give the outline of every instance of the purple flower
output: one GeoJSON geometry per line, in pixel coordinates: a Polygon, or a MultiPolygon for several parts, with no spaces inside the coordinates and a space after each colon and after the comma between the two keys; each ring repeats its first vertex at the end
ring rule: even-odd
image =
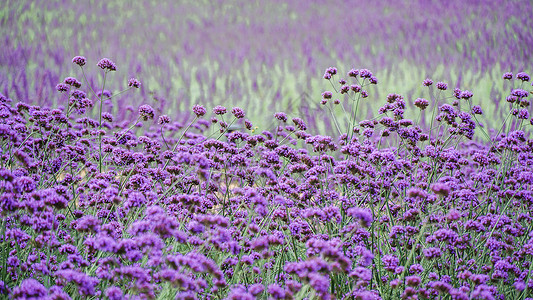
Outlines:
{"type": "Polygon", "coordinates": [[[320,296],[321,294],[323,299],[328,292],[330,283],[329,278],[325,276],[318,273],[312,273],[308,275],[309,279],[309,284],[316,290],[320,296]]]}
{"type": "Polygon", "coordinates": [[[267,290],[270,295],[275,299],[283,299],[286,297],[286,293],[285,291],[282,287],[277,284],[270,284],[267,290]]]}
{"type": "Polygon", "coordinates": [[[256,296],[264,291],[265,288],[264,287],[262,284],[252,284],[248,289],[248,290],[252,295],[256,296]]]}
{"type": "Polygon", "coordinates": [[[382,261],[384,269],[391,272],[394,272],[396,268],[397,268],[399,263],[399,260],[395,255],[389,254],[382,257],[382,261]]]}
{"type": "Polygon", "coordinates": [[[139,88],[141,84],[141,82],[135,78],[130,78],[127,83],[129,87],[139,88]]]}
{"type": "Polygon", "coordinates": [[[75,56],[72,60],[72,62],[80,66],[81,67],[85,65],[86,63],[86,58],[83,56],[75,56]]]}
{"type": "Polygon", "coordinates": [[[44,298],[48,294],[47,290],[43,284],[33,278],[29,278],[22,281],[19,287],[13,289],[12,297],[15,299],[37,299],[44,298]]]}
{"type": "Polygon", "coordinates": [[[421,98],[417,98],[414,103],[415,105],[416,106],[422,110],[423,110],[429,106],[429,101],[425,99],[421,98]]]}
{"type": "Polygon", "coordinates": [[[331,93],[333,92],[327,91],[323,92],[322,95],[323,99],[331,99],[333,94],[331,93]]]}
{"type": "Polygon", "coordinates": [[[154,109],[150,106],[146,104],[142,105],[141,105],[138,110],[140,117],[145,121],[153,119],[155,115],[154,109]]]}
{"type": "Polygon", "coordinates": [[[301,130],[304,131],[308,128],[307,127],[303,120],[299,118],[293,118],[292,120],[296,127],[301,130]]]}
{"type": "Polygon", "coordinates": [[[446,83],[442,82],[438,82],[437,85],[436,83],[437,89],[442,90],[447,90],[448,86],[446,83]]]}
{"type": "Polygon", "coordinates": [[[201,117],[205,115],[207,111],[206,111],[205,107],[204,107],[200,105],[194,105],[193,108],[193,112],[197,117],[201,117]]]}
{"type": "Polygon", "coordinates": [[[245,112],[239,107],[234,107],[232,110],[232,114],[238,119],[244,118],[245,116],[245,112]]]}
{"type": "Polygon", "coordinates": [[[448,185],[444,183],[435,183],[431,185],[431,187],[432,191],[436,194],[445,197],[450,193],[450,189],[448,185]]]}
{"type": "Polygon", "coordinates": [[[283,122],[286,122],[287,120],[287,115],[285,113],[281,112],[278,112],[274,114],[274,117],[279,120],[283,122]]]}
{"type": "Polygon", "coordinates": [[[122,300],[123,298],[123,293],[121,289],[119,287],[115,286],[111,286],[106,290],[105,295],[111,300],[122,300]]]}
{"type": "Polygon", "coordinates": [[[513,78],[513,74],[511,72],[507,72],[503,74],[502,78],[507,80],[511,80],[513,78]]]}
{"type": "Polygon", "coordinates": [[[525,82],[526,82],[530,80],[530,76],[526,73],[524,72],[520,72],[516,74],[516,78],[521,80],[525,82]]]}
{"type": "Polygon", "coordinates": [[[116,71],[116,67],[115,63],[111,61],[112,60],[106,58],[102,58],[97,64],[97,66],[104,70],[111,71],[116,71]]]}
{"type": "Polygon", "coordinates": [[[84,216],[75,222],[76,227],[76,231],[77,230],[81,232],[96,232],[99,230],[100,222],[96,217],[89,215],[85,216],[84,216]]]}
{"type": "Polygon", "coordinates": [[[64,83],[60,83],[56,85],[56,90],[59,92],[64,92],[68,91],[69,87],[69,85],[64,83]]]}
{"type": "Polygon", "coordinates": [[[161,125],[170,123],[170,121],[171,121],[169,116],[165,115],[161,115],[158,119],[157,123],[161,125]]]}
{"type": "Polygon", "coordinates": [[[421,282],[421,280],[419,276],[413,275],[415,276],[408,276],[404,279],[406,279],[406,283],[408,286],[412,286],[414,287],[418,286],[421,282]]]}
{"type": "Polygon", "coordinates": [[[519,98],[523,98],[528,96],[528,91],[521,89],[514,89],[511,91],[511,95],[519,98]]]}
{"type": "Polygon", "coordinates": [[[214,107],[213,109],[213,113],[217,115],[222,115],[226,114],[226,108],[223,106],[217,105],[219,106],[214,107]]]}
{"type": "Polygon", "coordinates": [[[460,93],[460,96],[461,98],[466,100],[471,98],[472,96],[473,98],[473,93],[471,91],[465,90],[460,93]]]}
{"type": "Polygon", "coordinates": [[[77,88],[80,88],[82,83],[75,78],[71,77],[67,77],[64,79],[64,83],[68,85],[73,86],[77,88]]]}
{"type": "Polygon", "coordinates": [[[347,210],[348,215],[360,220],[361,224],[365,227],[370,227],[373,221],[373,217],[371,212],[370,210],[356,207],[352,208],[351,208],[347,210]]]}
{"type": "Polygon", "coordinates": [[[333,67],[328,67],[330,68],[327,68],[325,72],[323,77],[328,80],[332,78],[333,75],[337,74],[337,69],[333,67]]]}
{"type": "Polygon", "coordinates": [[[433,84],[433,80],[432,80],[428,78],[424,80],[423,83],[424,86],[429,86],[433,84]]]}
{"type": "Polygon", "coordinates": [[[483,113],[483,112],[480,106],[474,105],[472,108],[472,114],[482,115],[483,113]]]}
{"type": "Polygon", "coordinates": [[[366,281],[370,281],[372,277],[372,272],[370,269],[363,267],[357,267],[348,275],[351,277],[355,277],[359,279],[360,280],[366,281]]]}

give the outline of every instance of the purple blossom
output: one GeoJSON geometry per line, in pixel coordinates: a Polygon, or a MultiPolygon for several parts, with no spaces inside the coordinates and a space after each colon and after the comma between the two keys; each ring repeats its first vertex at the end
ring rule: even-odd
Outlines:
{"type": "Polygon", "coordinates": [[[145,121],[153,119],[155,115],[154,109],[150,106],[145,104],[143,105],[141,105],[138,110],[139,114],[140,117],[145,121]]]}
{"type": "Polygon", "coordinates": [[[35,299],[44,298],[48,293],[47,289],[38,281],[34,279],[30,278],[22,281],[22,283],[17,287],[13,289],[12,296],[18,299],[35,299]]]}
{"type": "Polygon", "coordinates": [[[135,78],[130,78],[127,83],[128,87],[130,87],[139,88],[141,84],[141,82],[135,78]]]}
{"type": "Polygon", "coordinates": [[[193,109],[193,112],[198,118],[204,116],[206,114],[207,110],[203,106],[199,105],[194,105],[192,111],[193,109]]]}
{"type": "Polygon", "coordinates": [[[86,58],[83,56],[75,56],[72,60],[72,62],[80,66],[81,67],[85,65],[86,63],[86,58]]]}
{"type": "Polygon", "coordinates": [[[97,66],[106,71],[116,71],[116,66],[114,62],[107,58],[102,58],[97,64],[97,66]]]}
{"type": "Polygon", "coordinates": [[[242,109],[238,107],[235,107],[232,109],[232,113],[237,119],[241,119],[245,117],[245,113],[242,109]]]}

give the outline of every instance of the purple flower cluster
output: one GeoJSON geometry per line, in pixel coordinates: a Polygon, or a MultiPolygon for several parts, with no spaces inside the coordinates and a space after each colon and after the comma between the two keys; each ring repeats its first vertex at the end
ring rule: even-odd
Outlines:
{"type": "MultiPolygon", "coordinates": [[[[510,96],[518,98],[510,106],[508,125],[491,134],[477,120],[483,113],[471,91],[446,91],[447,85],[439,81],[437,95],[415,99],[416,113],[433,118],[430,129],[414,118],[406,118],[411,108],[400,94],[388,94],[375,117],[363,120],[355,113],[348,116],[349,124],[338,123],[339,136],[312,134],[303,118],[290,118],[283,112],[274,113],[276,129],[255,132],[241,107],[233,107],[229,121],[222,118],[227,112],[224,106],[213,107],[214,123],[202,118],[208,110],[202,105],[193,106],[194,120],[189,123],[172,122],[167,115],[161,115],[157,123],[144,128],[142,123],[118,123],[110,112],[99,111],[102,123],[90,117],[87,94],[80,90],[71,91],[68,108],[54,109],[17,103],[0,96],[0,164],[0,216],[4,225],[0,239],[2,245],[0,293],[5,297],[55,299],[99,297],[152,299],[165,298],[291,299],[310,295],[322,299],[415,299],[419,298],[490,299],[525,296],[533,287],[530,271],[533,254],[532,214],[530,208],[533,203],[533,143],[530,138],[528,107],[520,103],[530,96],[528,91],[512,87],[510,96]],[[76,108],[81,117],[69,113],[76,108]]],[[[338,92],[357,108],[367,86],[379,82],[368,69],[349,70],[347,80],[339,79],[338,92]]],[[[146,104],[139,107],[137,121],[155,119],[155,109],[146,104]]],[[[338,75],[337,68],[327,68],[324,78],[338,75]]],[[[76,89],[77,81],[70,79],[65,84],[76,89]]],[[[432,80],[423,81],[432,92],[432,80]]],[[[329,92],[322,94],[323,99],[334,97],[329,92]]]]}

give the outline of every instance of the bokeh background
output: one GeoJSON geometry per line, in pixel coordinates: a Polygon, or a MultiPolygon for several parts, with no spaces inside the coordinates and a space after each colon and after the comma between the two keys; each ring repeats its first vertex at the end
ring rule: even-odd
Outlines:
{"type": "Polygon", "coordinates": [[[533,1],[494,1],[488,0],[466,1],[313,1],[309,0],[275,1],[230,0],[226,1],[129,1],[119,0],[97,1],[35,1],[9,0],[0,2],[0,92],[16,101],[49,106],[61,105],[64,100],[54,89],[66,76],[82,77],[80,69],[70,62],[73,56],[82,55],[87,57],[86,73],[92,86],[101,86],[102,74],[95,63],[104,56],[117,63],[118,71],[109,75],[105,87],[115,94],[124,88],[129,77],[137,77],[144,84],[138,93],[126,93],[106,103],[105,109],[121,120],[136,116],[136,106],[145,103],[153,105],[160,114],[167,114],[176,120],[187,120],[192,105],[201,104],[210,109],[216,105],[239,106],[245,109],[248,118],[261,128],[272,126],[272,112],[281,111],[303,118],[315,132],[328,132],[331,126],[320,103],[321,93],[332,86],[321,77],[327,67],[336,66],[343,75],[352,68],[368,68],[379,78],[379,84],[369,91],[371,95],[362,105],[363,111],[373,115],[377,107],[384,102],[387,94],[394,92],[403,95],[409,104],[426,92],[421,83],[426,77],[474,92],[474,103],[484,106],[486,122],[497,122],[506,111],[501,109],[502,96],[508,91],[501,78],[503,72],[532,71],[533,27],[533,1]]]}

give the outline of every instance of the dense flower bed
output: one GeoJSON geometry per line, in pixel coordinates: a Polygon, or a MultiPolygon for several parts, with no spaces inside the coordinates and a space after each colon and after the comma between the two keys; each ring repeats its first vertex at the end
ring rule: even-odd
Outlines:
{"type": "MultiPolygon", "coordinates": [[[[114,96],[69,76],[56,87],[67,99],[63,108],[42,108],[0,96],[0,207],[2,227],[0,237],[0,292],[13,298],[66,299],[72,298],[147,299],[253,299],[257,298],[384,299],[524,299],[532,295],[533,224],[532,220],[533,142],[529,137],[529,76],[525,73],[503,75],[512,87],[507,98],[508,117],[492,133],[477,122],[483,108],[471,104],[475,96],[469,90],[448,89],[448,84],[427,79],[422,83],[432,97],[413,100],[420,116],[416,120],[404,119],[407,99],[397,93],[373,101],[383,104],[373,119],[361,120],[357,112],[359,103],[373,98],[365,89],[379,80],[367,69],[354,69],[341,76],[335,68],[328,68],[324,76],[333,89],[323,93],[321,103],[331,110],[345,109],[345,119],[333,119],[339,136],[319,136],[307,131],[305,120],[278,112],[272,115],[279,124],[274,132],[258,132],[241,108],[214,107],[211,120],[204,105],[193,106],[193,120],[175,122],[167,115],[157,115],[151,106],[141,105],[135,122],[114,122],[113,115],[103,110],[102,102],[114,96]],[[428,129],[418,126],[422,116],[431,124],[428,129]],[[84,114],[92,110],[100,119],[91,119],[84,114]]],[[[105,78],[118,67],[106,58],[98,62],[105,78]]],[[[85,69],[86,58],[76,56],[72,62],[85,69]]],[[[131,78],[127,89],[139,88],[141,82],[131,78]]]]}

